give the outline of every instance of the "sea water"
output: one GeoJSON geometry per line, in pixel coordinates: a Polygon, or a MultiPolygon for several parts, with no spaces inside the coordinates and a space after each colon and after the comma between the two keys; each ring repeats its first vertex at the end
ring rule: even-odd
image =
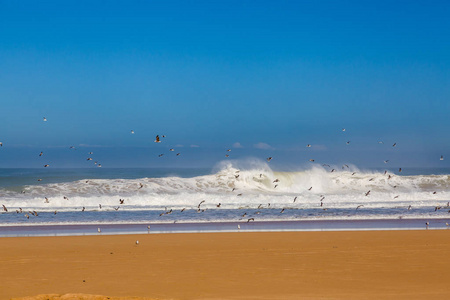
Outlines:
{"type": "MultiPolygon", "coordinates": [[[[229,163],[224,163],[213,169],[111,169],[105,168],[83,169],[0,169],[0,231],[8,227],[55,225],[76,225],[177,224],[181,231],[184,224],[207,224],[252,223],[267,224],[271,222],[320,221],[348,221],[383,220],[386,225],[389,220],[421,220],[419,224],[435,219],[444,225],[450,216],[450,169],[405,169],[401,173],[396,170],[360,170],[353,166],[326,166],[316,165],[303,170],[279,171],[273,170],[265,163],[243,167],[229,163]]],[[[377,225],[383,227],[383,221],[377,225]]]]}

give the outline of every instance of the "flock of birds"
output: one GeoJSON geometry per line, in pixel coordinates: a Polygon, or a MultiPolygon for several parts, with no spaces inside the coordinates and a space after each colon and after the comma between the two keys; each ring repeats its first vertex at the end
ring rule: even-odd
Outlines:
{"type": "MultiPolygon", "coordinates": [[[[240,216],[240,220],[246,220],[247,223],[255,221],[255,216],[250,217],[246,212],[240,216]]],[[[206,200],[202,200],[195,209],[199,214],[204,212],[209,208],[203,208],[202,205],[206,200]]],[[[265,204],[267,205],[259,204],[257,210],[253,215],[257,215],[261,213],[260,209],[267,208],[271,208],[269,203],[265,204]]],[[[23,215],[28,219],[32,216],[38,217],[39,213],[35,211],[29,211],[23,215]]],[[[172,214],[173,210],[165,207],[163,212],[158,215],[161,217],[172,214]]],[[[92,157],[93,152],[88,152],[87,162],[92,160],[97,167],[103,166],[97,161],[93,161],[92,157]]],[[[324,206],[325,195],[320,195],[320,206],[324,211],[328,210],[324,206]]],[[[164,135],[156,135],[154,142],[157,143],[161,143],[166,136],[164,135]]],[[[125,199],[120,199],[117,207],[113,207],[115,211],[118,211],[121,205],[125,204],[125,199]]],[[[446,206],[436,206],[435,211],[445,208],[450,209],[450,202],[448,202],[446,206]]],[[[323,167],[328,167],[330,172],[333,172],[337,171],[328,164],[322,164],[323,167]]],[[[385,171],[383,175],[386,175],[388,180],[392,179],[394,175],[385,171]]],[[[276,178],[272,183],[274,184],[273,188],[276,189],[280,180],[276,178]]],[[[226,158],[230,157],[229,153],[232,150],[227,148],[225,156],[226,158]]],[[[18,208],[15,213],[24,213],[23,208],[18,208]]],[[[8,208],[2,203],[3,212],[8,212],[8,208]]],[[[236,180],[239,180],[239,169],[234,176],[236,180]]],[[[372,190],[368,190],[365,194],[366,197],[370,196],[372,190]]],[[[266,157],[267,162],[271,162],[274,157],[266,157]]],[[[286,207],[281,209],[280,214],[284,213],[286,209],[290,209],[286,207]]],[[[341,169],[350,169],[348,165],[343,165],[341,169]]],[[[138,189],[144,188],[144,185],[140,182],[138,189]]],[[[359,205],[355,208],[357,210],[365,206],[363,205],[359,205]]],[[[219,209],[223,204],[219,203],[215,205],[219,209]]],[[[42,166],[46,168],[50,167],[49,163],[42,166]]],[[[298,197],[297,196],[293,198],[293,203],[295,203],[298,197]]],[[[70,146],[69,149],[76,150],[75,146],[70,146]]],[[[393,143],[391,147],[396,147],[398,143],[393,143]]],[[[43,156],[45,152],[41,151],[39,157],[43,156]]],[[[45,197],[45,203],[49,203],[49,199],[45,197]]],[[[397,170],[400,174],[402,171],[402,167],[397,170]]],[[[80,210],[84,212],[87,208],[83,207],[80,210]]],[[[312,144],[307,144],[306,147],[311,148],[312,144]]],[[[42,121],[47,122],[47,118],[44,117],[42,121]]],[[[164,152],[158,155],[160,157],[164,156],[164,152]]],[[[384,144],[384,141],[378,141],[379,144],[384,144]]],[[[440,161],[444,160],[444,158],[441,154],[440,161]]],[[[310,162],[315,162],[315,159],[309,159],[310,162]]],[[[102,210],[102,205],[99,203],[99,209],[102,210]]],[[[346,145],[350,145],[350,141],[346,141],[346,145]]],[[[170,148],[169,151],[174,152],[174,148],[170,148]]],[[[390,161],[385,159],[384,163],[386,164],[390,161]]],[[[314,188],[311,186],[308,190],[309,192],[314,188]]],[[[230,192],[234,192],[237,188],[233,188],[230,192]]],[[[64,200],[69,200],[68,197],[64,196],[64,200]]],[[[3,147],[3,142],[0,142],[0,147],[3,147]]],[[[176,156],[180,156],[182,154],[177,152],[176,156]]],[[[242,193],[237,193],[237,196],[242,196],[242,193]]],[[[184,208],[179,211],[183,212],[187,209],[184,208]]],[[[131,130],[131,134],[135,134],[134,130],[131,130]]],[[[427,229],[430,222],[426,222],[427,229]]],[[[345,127],[341,131],[346,132],[345,127]]],[[[352,176],[356,174],[356,172],[352,172],[352,176]]],[[[259,174],[259,178],[263,176],[263,174],[259,174]]],[[[37,181],[43,181],[40,177],[37,181]]],[[[374,177],[368,180],[373,181],[374,177]]],[[[399,198],[398,194],[394,199],[399,198]]],[[[408,208],[409,211],[411,209],[411,205],[408,208]]],[[[100,227],[97,232],[101,232],[100,227]]],[[[85,183],[89,183],[88,179],[85,183]]],[[[397,188],[397,186],[393,186],[393,188],[397,188]]],[[[53,214],[57,214],[56,210],[53,214]]],[[[151,228],[148,225],[148,230],[151,228]]],[[[435,190],[433,194],[437,193],[435,190]]],[[[238,227],[240,229],[239,224],[238,227]]]]}

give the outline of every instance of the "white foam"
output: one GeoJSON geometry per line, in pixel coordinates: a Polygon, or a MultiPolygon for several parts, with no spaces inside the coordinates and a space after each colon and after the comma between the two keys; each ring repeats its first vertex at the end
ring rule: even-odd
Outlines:
{"type": "Polygon", "coordinates": [[[120,205],[121,209],[158,210],[162,207],[181,208],[196,208],[201,201],[206,201],[202,204],[203,208],[214,209],[219,202],[222,208],[235,209],[242,207],[256,207],[270,203],[274,208],[294,207],[303,209],[317,207],[322,202],[325,207],[348,208],[363,205],[367,208],[406,206],[412,205],[416,207],[445,205],[450,198],[450,175],[433,175],[401,176],[376,172],[363,172],[351,166],[349,169],[330,172],[331,168],[314,166],[306,170],[290,172],[275,172],[265,163],[254,160],[242,165],[229,163],[220,165],[216,173],[209,175],[187,178],[174,177],[130,179],[93,179],[62,183],[25,186],[25,194],[0,190],[3,204],[12,209],[25,208],[33,208],[43,210],[75,211],[83,207],[92,209],[102,204],[102,209],[111,210],[120,205]],[[120,204],[119,199],[125,199],[124,204],[120,204]],[[292,200],[297,197],[295,204],[292,200]]]}

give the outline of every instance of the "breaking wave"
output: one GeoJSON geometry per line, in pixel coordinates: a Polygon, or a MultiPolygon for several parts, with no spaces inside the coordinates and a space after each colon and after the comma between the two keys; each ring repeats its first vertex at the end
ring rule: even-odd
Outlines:
{"type": "Polygon", "coordinates": [[[392,207],[413,205],[417,206],[442,205],[450,199],[450,175],[425,175],[405,176],[391,173],[362,171],[353,166],[338,168],[315,166],[303,171],[281,172],[273,171],[267,164],[255,161],[244,166],[238,163],[222,163],[213,174],[188,178],[175,177],[127,179],[90,179],[61,183],[55,183],[40,185],[28,185],[23,187],[23,191],[0,189],[2,204],[13,209],[28,207],[49,211],[54,210],[66,211],[77,210],[81,207],[92,208],[101,206],[105,209],[121,208],[132,210],[158,210],[162,207],[183,208],[181,207],[196,208],[202,201],[202,207],[213,209],[220,203],[221,207],[229,209],[236,209],[244,207],[258,207],[262,205],[281,208],[288,207],[304,208],[319,207],[332,207],[347,208],[363,205],[367,207],[392,207]]]}

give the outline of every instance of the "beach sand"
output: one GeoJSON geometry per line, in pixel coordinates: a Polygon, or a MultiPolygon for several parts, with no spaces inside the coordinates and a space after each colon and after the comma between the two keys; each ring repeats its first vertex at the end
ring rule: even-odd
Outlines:
{"type": "Polygon", "coordinates": [[[450,230],[414,230],[408,231],[377,231],[222,233],[73,236],[65,237],[32,237],[0,238],[0,299],[31,297],[23,299],[106,299],[106,297],[86,295],[105,295],[115,299],[175,299],[450,299],[450,230]]]}

